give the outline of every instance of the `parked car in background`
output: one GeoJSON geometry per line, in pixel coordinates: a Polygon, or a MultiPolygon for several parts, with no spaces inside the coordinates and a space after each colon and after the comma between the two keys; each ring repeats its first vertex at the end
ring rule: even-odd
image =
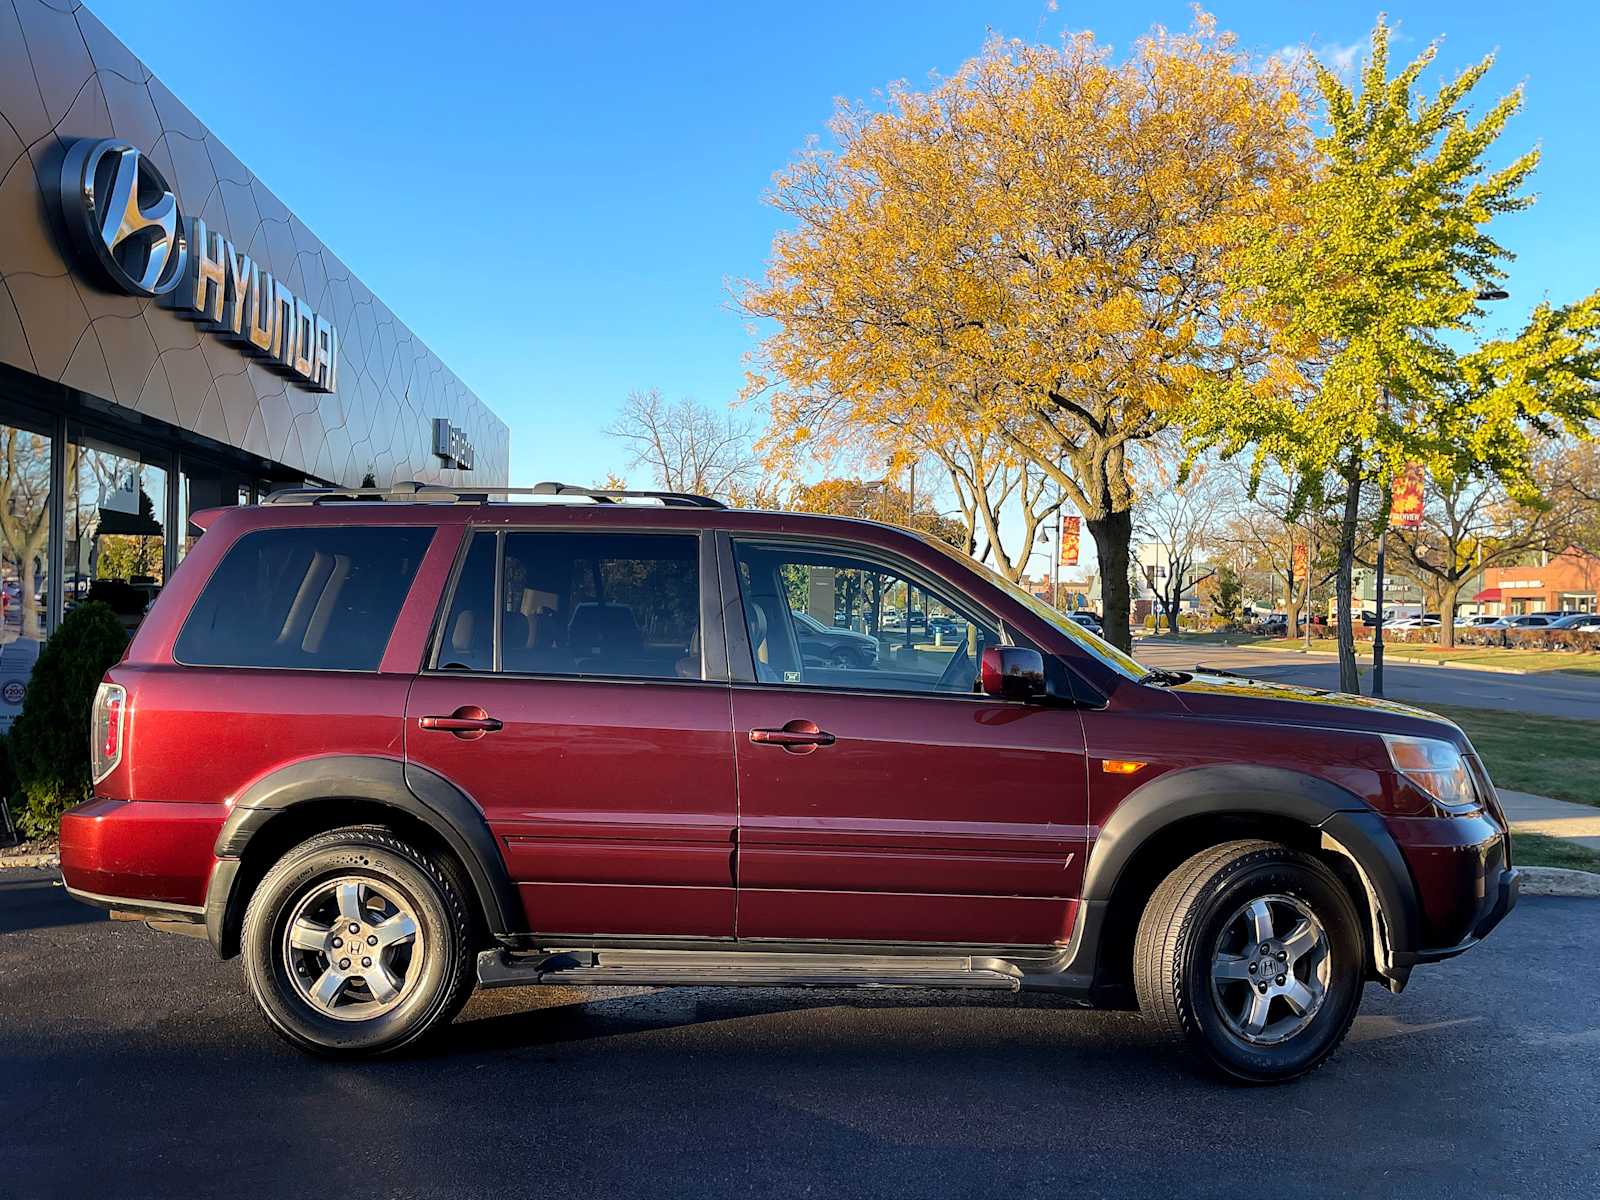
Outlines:
{"type": "Polygon", "coordinates": [[[1549,628],[1556,629],[1566,629],[1582,631],[1600,631],[1600,613],[1569,613],[1551,621],[1549,628]]]}
{"type": "Polygon", "coordinates": [[[1068,619],[1097,636],[1103,636],[1103,628],[1097,615],[1089,612],[1075,612],[1067,614],[1068,619]]]}
{"type": "Polygon", "coordinates": [[[1485,614],[1480,614],[1469,617],[1458,617],[1455,622],[1455,628],[1484,628],[1492,626],[1502,618],[1485,614]]]}
{"type": "Polygon", "coordinates": [[[1426,614],[1421,616],[1416,616],[1393,619],[1385,623],[1385,628],[1400,630],[1438,628],[1441,622],[1437,614],[1426,614]]]}
{"type": "Polygon", "coordinates": [[[792,613],[796,635],[802,656],[808,661],[820,666],[870,667],[876,660],[881,649],[877,638],[848,629],[827,626],[807,612],[797,610],[792,613]]]}
{"type": "Polygon", "coordinates": [[[1485,628],[1496,629],[1542,628],[1550,625],[1554,619],[1552,616],[1541,614],[1505,615],[1488,624],[1485,628]]]}
{"type": "MultiPolygon", "coordinates": [[[[1519,895],[1506,824],[1489,776],[1461,728],[1422,710],[1270,682],[1144,667],[1043,602],[932,537],[865,521],[733,510],[704,498],[549,486],[535,490],[565,503],[496,503],[483,488],[303,489],[274,493],[270,503],[194,513],[199,536],[95,694],[89,723],[93,798],[62,818],[59,853],[66,886],[83,901],[205,935],[221,957],[242,956],[244,980],[269,1026],[300,1049],[341,1058],[397,1051],[453,1018],[475,986],[925,987],[1042,992],[1071,1003],[1140,1009],[1157,1030],[1235,1081],[1282,1082],[1325,1062],[1348,1033],[1368,981],[1401,991],[1417,966],[1463,953],[1500,923],[1519,895]],[[816,634],[794,603],[861,620],[865,597],[912,587],[966,624],[956,647],[900,643],[868,665],[818,662],[802,645],[816,634]]],[[[163,986],[158,972],[116,986],[163,986]]]]}

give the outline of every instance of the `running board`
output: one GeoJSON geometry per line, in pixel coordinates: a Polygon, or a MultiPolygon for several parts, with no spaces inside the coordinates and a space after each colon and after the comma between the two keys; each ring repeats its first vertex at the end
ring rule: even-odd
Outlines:
{"type": "Polygon", "coordinates": [[[483,987],[549,984],[565,986],[592,985],[937,988],[1019,990],[1022,976],[1016,965],[1000,959],[963,956],[904,956],[665,950],[571,950],[516,954],[500,949],[480,952],[477,962],[478,983],[483,987]]]}

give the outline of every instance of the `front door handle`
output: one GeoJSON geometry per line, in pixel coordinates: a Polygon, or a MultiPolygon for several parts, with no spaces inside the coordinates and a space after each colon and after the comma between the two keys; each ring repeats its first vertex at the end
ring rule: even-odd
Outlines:
{"type": "Polygon", "coordinates": [[[460,707],[448,716],[432,715],[419,717],[419,727],[423,729],[450,732],[462,740],[474,740],[482,737],[485,733],[498,731],[503,728],[503,722],[490,716],[480,707],[468,705],[460,707]]]}
{"type": "Polygon", "coordinates": [[[804,754],[814,752],[817,748],[833,745],[836,739],[831,733],[822,730],[813,722],[801,719],[788,721],[781,729],[752,728],[748,737],[753,744],[778,746],[791,753],[804,754]]]}

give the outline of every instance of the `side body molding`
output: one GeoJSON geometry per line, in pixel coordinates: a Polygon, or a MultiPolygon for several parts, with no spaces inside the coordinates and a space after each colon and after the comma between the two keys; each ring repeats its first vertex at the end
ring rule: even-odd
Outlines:
{"type": "Polygon", "coordinates": [[[1410,971],[1395,958],[1416,949],[1420,923],[1419,903],[1408,866],[1380,816],[1357,796],[1328,781],[1288,769],[1254,765],[1232,764],[1181,769],[1161,776],[1127,796],[1106,820],[1089,854],[1083,896],[1090,905],[1109,901],[1119,879],[1140,848],[1158,833],[1179,822],[1193,818],[1231,815],[1264,816],[1291,820],[1321,834],[1323,846],[1340,853],[1355,865],[1374,909],[1373,941],[1382,973],[1401,984],[1410,971]]]}
{"type": "Polygon", "coordinates": [[[208,888],[205,912],[208,939],[224,958],[237,954],[245,898],[239,894],[238,879],[242,858],[251,840],[295,806],[322,801],[363,801],[393,809],[429,827],[460,859],[491,934],[499,940],[526,931],[521,906],[496,842],[481,810],[459,789],[431,770],[386,757],[333,755],[295,762],[258,780],[241,794],[219,833],[213,850],[217,860],[208,888]]]}

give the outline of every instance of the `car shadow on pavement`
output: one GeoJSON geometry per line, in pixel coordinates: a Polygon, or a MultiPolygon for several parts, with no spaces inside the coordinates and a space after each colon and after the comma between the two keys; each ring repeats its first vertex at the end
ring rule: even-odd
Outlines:
{"type": "Polygon", "coordinates": [[[0,873],[0,934],[105,921],[105,913],[81,904],[62,905],[62,891],[58,876],[52,873],[20,871],[0,873]]]}

